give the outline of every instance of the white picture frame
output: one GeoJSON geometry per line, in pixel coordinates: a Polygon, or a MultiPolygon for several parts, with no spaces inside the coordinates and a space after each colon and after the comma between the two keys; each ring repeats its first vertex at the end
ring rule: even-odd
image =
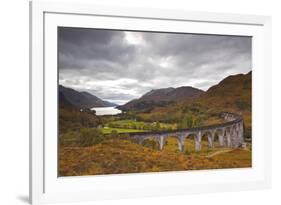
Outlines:
{"type": "Polygon", "coordinates": [[[96,5],[75,3],[60,3],[35,1],[30,3],[30,145],[30,203],[35,204],[41,204],[53,202],[69,202],[93,200],[153,196],[171,195],[228,191],[235,191],[266,188],[271,187],[271,17],[261,16],[213,13],[178,10],[146,9],[100,6],[96,5]],[[57,100],[49,100],[56,99],[57,79],[57,41],[56,30],[57,26],[68,26],[138,30],[165,31],[233,35],[245,35],[253,37],[253,120],[253,136],[255,140],[253,144],[253,167],[246,169],[187,171],[160,173],[130,174],[75,177],[57,177],[57,117],[57,100]]]}

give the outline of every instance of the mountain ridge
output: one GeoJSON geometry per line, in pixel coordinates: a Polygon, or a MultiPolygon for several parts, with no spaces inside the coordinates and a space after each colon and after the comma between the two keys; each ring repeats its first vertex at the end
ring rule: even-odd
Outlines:
{"type": "Polygon", "coordinates": [[[124,111],[132,110],[139,111],[148,111],[158,106],[164,106],[183,100],[189,100],[199,96],[200,95],[204,93],[204,91],[190,86],[182,86],[177,88],[169,87],[167,88],[153,89],[141,96],[140,98],[132,100],[123,105],[116,107],[124,111]]]}
{"type": "Polygon", "coordinates": [[[112,102],[105,101],[90,93],[85,91],[80,92],[72,88],[66,87],[62,85],[59,85],[59,99],[61,104],[68,106],[70,106],[82,109],[86,108],[99,107],[109,107],[118,106],[114,103],[110,103],[112,102]]]}

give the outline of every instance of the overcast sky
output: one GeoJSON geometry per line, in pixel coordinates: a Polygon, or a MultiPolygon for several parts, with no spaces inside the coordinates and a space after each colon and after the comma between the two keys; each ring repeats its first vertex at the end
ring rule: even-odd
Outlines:
{"type": "Polygon", "coordinates": [[[73,88],[82,91],[87,91],[103,99],[120,104],[139,97],[152,89],[171,87],[190,86],[206,90],[211,86],[216,84],[229,75],[241,73],[248,73],[251,69],[251,38],[247,37],[181,34],[142,32],[135,32],[73,28],[59,28],[59,41],[58,45],[59,59],[58,63],[59,73],[59,83],[65,86],[73,88]]]}

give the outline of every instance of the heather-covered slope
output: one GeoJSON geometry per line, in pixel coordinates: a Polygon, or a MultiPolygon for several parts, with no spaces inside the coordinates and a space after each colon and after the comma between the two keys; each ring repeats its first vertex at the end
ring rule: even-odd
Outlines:
{"type": "Polygon", "coordinates": [[[251,167],[251,152],[247,150],[235,149],[221,150],[219,151],[215,149],[211,151],[207,148],[207,142],[204,141],[203,151],[199,153],[192,151],[193,144],[193,140],[186,140],[186,146],[190,148],[187,153],[181,153],[177,151],[177,143],[175,139],[169,138],[164,150],[161,151],[156,149],[150,148],[127,141],[123,140],[108,140],[96,145],[88,147],[69,147],[61,146],[59,156],[59,176],[77,176],[86,175],[109,174],[132,173],[151,172],[175,171],[209,169],[234,168],[251,167]]]}
{"type": "Polygon", "coordinates": [[[218,84],[208,89],[207,92],[193,101],[192,102],[193,105],[197,105],[200,107],[202,107],[214,112],[226,111],[233,112],[243,115],[246,127],[251,127],[251,113],[252,105],[251,107],[252,101],[252,72],[245,74],[241,74],[230,76],[224,79],[218,84]]]}
{"type": "Polygon", "coordinates": [[[241,74],[230,76],[222,80],[220,83],[209,88],[206,93],[205,93],[194,101],[194,103],[199,103],[204,106],[212,108],[221,109],[226,109],[230,111],[236,111],[240,112],[251,111],[251,102],[252,76],[250,71],[248,74],[241,74]]]}

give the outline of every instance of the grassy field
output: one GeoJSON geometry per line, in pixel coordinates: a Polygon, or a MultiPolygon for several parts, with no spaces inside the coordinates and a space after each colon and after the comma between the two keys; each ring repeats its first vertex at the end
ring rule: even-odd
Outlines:
{"type": "Polygon", "coordinates": [[[145,130],[162,129],[169,130],[173,129],[177,129],[177,125],[174,123],[159,123],[153,122],[155,123],[149,122],[138,121],[132,120],[115,120],[105,124],[106,127],[122,128],[137,129],[145,130]]]}
{"type": "Polygon", "coordinates": [[[132,129],[118,128],[104,127],[105,128],[101,128],[103,134],[109,134],[113,132],[114,131],[116,131],[118,133],[130,133],[141,132],[145,132],[145,130],[132,129]]]}

